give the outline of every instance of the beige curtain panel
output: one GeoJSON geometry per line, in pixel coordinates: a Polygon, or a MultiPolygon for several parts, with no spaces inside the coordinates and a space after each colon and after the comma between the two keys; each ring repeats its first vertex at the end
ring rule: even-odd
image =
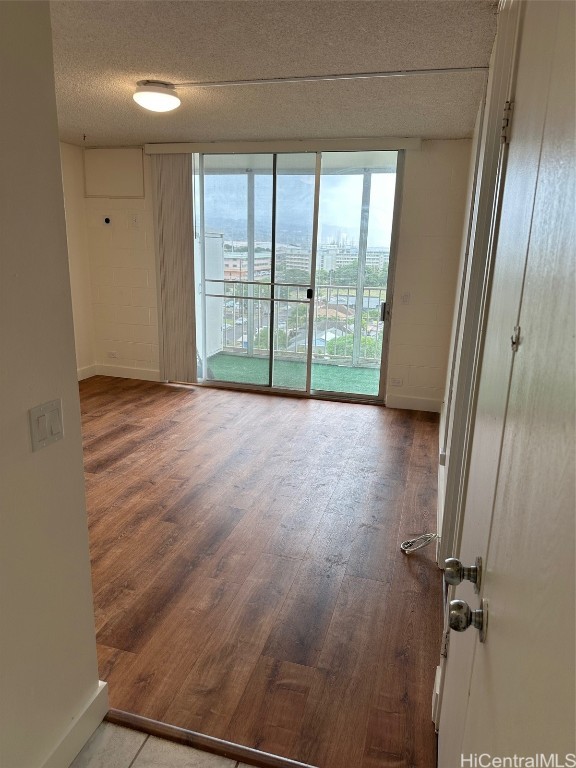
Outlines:
{"type": "Polygon", "coordinates": [[[194,245],[192,211],[192,156],[188,154],[151,155],[156,245],[156,252],[159,293],[160,353],[160,372],[162,381],[195,382],[197,377],[195,328],[194,271],[194,245]]]}

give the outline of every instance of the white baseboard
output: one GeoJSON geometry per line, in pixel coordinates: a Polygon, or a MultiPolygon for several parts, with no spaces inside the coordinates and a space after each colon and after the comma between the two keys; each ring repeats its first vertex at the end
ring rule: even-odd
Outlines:
{"type": "Polygon", "coordinates": [[[89,378],[96,375],[97,369],[96,364],[77,369],[78,381],[80,381],[89,378]]]}
{"type": "Polygon", "coordinates": [[[50,756],[44,763],[42,768],[67,768],[82,749],[90,737],[102,721],[108,710],[108,696],[107,683],[100,681],[97,691],[87,703],[83,710],[73,721],[57,746],[50,756]]]}
{"type": "Polygon", "coordinates": [[[144,369],[101,364],[94,366],[95,370],[92,375],[102,375],[116,377],[150,381],[160,381],[160,370],[144,369]]]}
{"type": "Polygon", "coordinates": [[[429,398],[417,397],[406,395],[388,394],[386,398],[386,407],[410,410],[416,410],[440,413],[442,400],[434,398],[429,398]]]}

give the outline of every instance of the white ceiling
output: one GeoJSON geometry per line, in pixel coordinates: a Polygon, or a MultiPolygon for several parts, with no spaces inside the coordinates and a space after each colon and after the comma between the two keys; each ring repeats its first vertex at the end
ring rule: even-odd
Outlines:
{"type": "Polygon", "coordinates": [[[88,146],[123,146],[152,142],[403,136],[430,138],[470,137],[487,78],[483,72],[412,76],[406,78],[187,89],[181,92],[182,106],[173,113],[151,114],[133,103],[132,94],[137,80],[152,79],[174,82],[253,79],[409,69],[487,67],[496,30],[496,0],[186,0],[73,1],[51,3],[57,99],[61,137],[65,141],[88,146]]]}

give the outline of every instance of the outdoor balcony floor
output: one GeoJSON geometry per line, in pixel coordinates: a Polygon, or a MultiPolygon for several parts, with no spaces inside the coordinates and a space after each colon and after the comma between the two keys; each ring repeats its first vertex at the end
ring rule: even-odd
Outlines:
{"type": "MultiPolygon", "coordinates": [[[[312,390],[378,396],[380,370],[376,367],[356,367],[336,363],[312,363],[312,390]]],[[[264,357],[251,357],[221,352],[209,358],[208,380],[213,380],[246,384],[268,385],[268,359],[264,357]]],[[[274,366],[274,385],[279,388],[304,390],[306,379],[306,363],[300,361],[276,359],[274,366]]]]}

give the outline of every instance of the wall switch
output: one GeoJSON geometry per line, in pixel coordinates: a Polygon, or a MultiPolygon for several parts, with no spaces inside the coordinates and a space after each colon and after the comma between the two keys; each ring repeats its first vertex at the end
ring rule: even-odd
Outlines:
{"type": "Polygon", "coordinates": [[[405,305],[410,304],[411,296],[410,292],[405,292],[401,297],[401,303],[405,305]]]}
{"type": "Polygon", "coordinates": [[[37,429],[37,438],[40,443],[46,440],[48,436],[48,422],[46,414],[41,414],[37,418],[37,423],[36,421],[37,429]]]}
{"type": "Polygon", "coordinates": [[[403,379],[398,377],[392,377],[391,380],[391,386],[399,387],[403,385],[403,379]]]}
{"type": "Polygon", "coordinates": [[[30,431],[33,451],[37,451],[54,442],[61,440],[64,435],[62,419],[62,411],[61,400],[57,399],[35,407],[29,410],[30,431]]]}

